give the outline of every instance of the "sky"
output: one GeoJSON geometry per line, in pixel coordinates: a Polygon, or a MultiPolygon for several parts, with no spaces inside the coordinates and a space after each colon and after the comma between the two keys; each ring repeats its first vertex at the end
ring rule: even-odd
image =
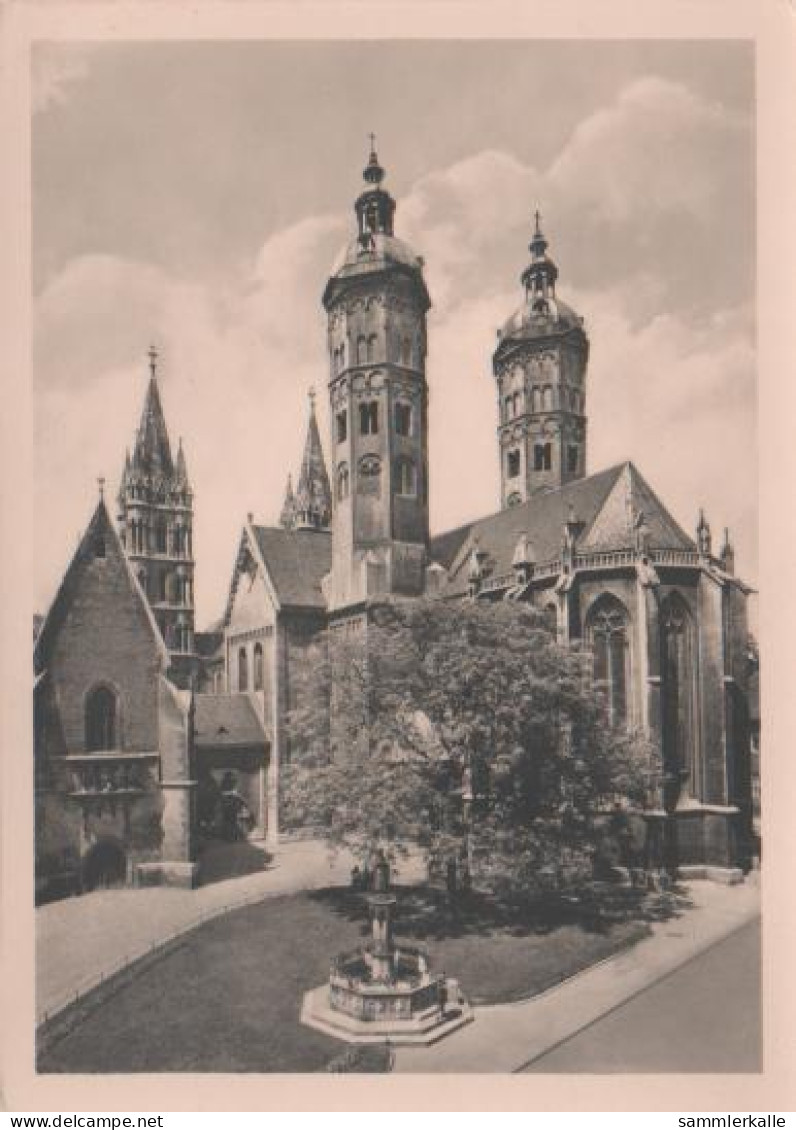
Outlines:
{"type": "Polygon", "coordinates": [[[587,389],[588,472],[631,458],[688,533],[704,506],[717,545],[729,525],[739,572],[755,587],[758,568],[755,313],[755,162],[753,53],[749,44],[727,41],[410,41],[38,43],[33,50],[32,124],[36,609],[45,612],[96,503],[99,475],[114,500],[126,447],[132,444],[147,387],[149,344],[158,346],[161,395],[174,450],[181,435],[194,491],[197,627],[204,627],[223,612],[241,525],[250,511],[264,525],[277,522],[288,471],[298,471],[311,386],[317,388],[321,431],[326,441],[326,335],[320,296],[340,248],[350,239],[371,129],[397,205],[395,232],[424,257],[429,291],[430,501],[432,534],[498,509],[497,412],[491,361],[497,329],[523,300],[520,280],[537,206],[559,270],[558,294],[584,317],[591,344],[587,389]]]}

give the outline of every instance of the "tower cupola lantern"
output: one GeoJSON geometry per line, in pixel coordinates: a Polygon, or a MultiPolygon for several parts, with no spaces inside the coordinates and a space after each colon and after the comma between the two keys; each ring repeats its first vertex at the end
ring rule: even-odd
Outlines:
{"type": "Polygon", "coordinates": [[[367,186],[354,203],[358,223],[360,247],[364,254],[374,249],[374,235],[393,235],[393,221],[395,210],[395,202],[389,193],[381,187],[386,174],[384,168],[380,165],[375,148],[375,135],[370,133],[371,147],[368,163],[363,171],[363,178],[367,186]]]}

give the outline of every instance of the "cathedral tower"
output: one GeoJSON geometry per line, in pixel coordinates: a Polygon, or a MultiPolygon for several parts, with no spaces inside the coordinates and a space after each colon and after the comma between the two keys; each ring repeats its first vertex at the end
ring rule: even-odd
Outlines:
{"type": "Polygon", "coordinates": [[[428,494],[426,344],[426,314],[431,304],[422,274],[423,261],[393,233],[395,201],[382,186],[385,173],[372,146],[364,176],[365,188],[354,204],[359,233],[346,249],[322,296],[328,317],[329,391],[333,469],[333,562],[328,594],[331,609],[353,605],[370,597],[387,594],[417,595],[423,592],[428,538],[428,494]]]}
{"type": "Polygon", "coordinates": [[[520,277],[526,294],[523,304],[498,332],[498,344],[493,356],[493,370],[497,385],[499,421],[498,430],[501,473],[501,505],[504,509],[521,502],[540,490],[554,488],[584,476],[586,465],[585,385],[589,346],[581,317],[556,297],[557,267],[547,253],[548,244],[540,228],[540,218],[537,210],[533,237],[529,247],[532,261],[520,277]]]}
{"type": "Polygon", "coordinates": [[[154,348],[149,351],[150,377],[143,410],[132,453],[127,453],[118,495],[118,517],[121,540],[138,579],[147,597],[176,672],[187,678],[194,662],[194,564],[192,546],[193,498],[181,441],[175,462],[172,457],[157,381],[157,354],[154,348]]]}

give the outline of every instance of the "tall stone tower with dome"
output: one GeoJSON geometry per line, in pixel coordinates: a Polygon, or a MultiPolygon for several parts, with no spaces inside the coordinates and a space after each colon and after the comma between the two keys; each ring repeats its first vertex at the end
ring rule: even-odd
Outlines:
{"type": "Polygon", "coordinates": [[[537,492],[583,478],[586,468],[585,384],[589,346],[582,319],[556,296],[557,267],[547,253],[548,244],[542,232],[537,210],[533,237],[529,246],[532,260],[521,276],[525,294],[524,302],[498,333],[499,342],[493,356],[493,372],[497,384],[499,421],[498,429],[501,475],[501,504],[504,509],[523,502],[537,492]]]}
{"type": "Polygon", "coordinates": [[[329,392],[333,478],[332,569],[326,586],[330,611],[354,606],[375,597],[391,594],[418,595],[424,591],[428,541],[428,439],[426,362],[426,314],[431,304],[422,273],[423,260],[393,232],[395,201],[383,185],[385,174],[373,145],[364,174],[365,187],[355,202],[358,232],[344,251],[324,290],[323,303],[328,316],[329,392]]]}

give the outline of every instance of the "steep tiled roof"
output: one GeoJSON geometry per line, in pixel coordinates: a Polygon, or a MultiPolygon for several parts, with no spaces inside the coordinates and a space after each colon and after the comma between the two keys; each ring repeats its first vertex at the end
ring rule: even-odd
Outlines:
{"type": "Polygon", "coordinates": [[[245,694],[196,694],[195,699],[195,714],[194,723],[196,748],[207,748],[251,746],[263,745],[267,740],[267,735],[249,696],[245,694]]]}
{"type": "Polygon", "coordinates": [[[287,530],[277,527],[252,526],[261,555],[282,606],[325,609],[326,605],[321,588],[321,579],[331,570],[331,535],[328,531],[314,530],[287,530]]]}
{"type": "Polygon", "coordinates": [[[601,550],[627,548],[633,544],[630,515],[643,511],[652,548],[694,549],[694,544],[671,517],[632,463],[624,463],[553,490],[541,492],[523,503],[432,538],[429,556],[449,569],[449,594],[454,595],[467,590],[467,564],[475,543],[489,573],[494,576],[511,572],[514,549],[521,534],[528,535],[536,563],[551,562],[560,556],[565,522],[571,516],[581,524],[576,550],[601,550]]]}
{"type": "Polygon", "coordinates": [[[39,673],[47,662],[51,643],[61,627],[74,599],[82,573],[95,556],[96,547],[100,542],[103,546],[103,554],[122,562],[123,572],[139,606],[142,617],[157,647],[164,670],[169,666],[169,656],[148,600],[125,553],[116,530],[109,516],[104,498],[100,498],[90,522],[60,583],[58,590],[37,634],[34,645],[34,670],[39,673]]]}

